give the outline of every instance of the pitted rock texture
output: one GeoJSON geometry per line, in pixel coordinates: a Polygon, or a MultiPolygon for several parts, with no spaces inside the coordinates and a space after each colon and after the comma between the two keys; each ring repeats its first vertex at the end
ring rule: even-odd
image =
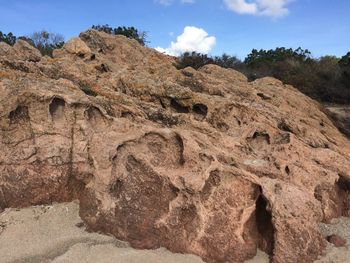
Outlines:
{"type": "Polygon", "coordinates": [[[319,232],[318,224],[336,217],[350,215],[350,142],[337,129],[323,112],[318,104],[291,87],[271,78],[260,79],[250,83],[238,72],[211,65],[205,66],[197,71],[191,68],[176,70],[173,59],[148,48],[142,47],[134,40],[90,30],[68,42],[61,50],[55,51],[53,58],[39,56],[29,47],[0,45],[0,210],[7,207],[20,207],[79,199],[81,216],[91,230],[109,233],[139,249],[165,247],[174,252],[183,252],[197,254],[207,262],[242,262],[254,256],[259,248],[267,252],[274,263],[311,262],[323,252],[326,242],[319,232]]]}

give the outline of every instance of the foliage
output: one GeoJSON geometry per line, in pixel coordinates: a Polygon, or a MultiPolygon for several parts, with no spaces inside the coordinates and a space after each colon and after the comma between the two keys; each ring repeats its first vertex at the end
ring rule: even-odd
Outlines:
{"type": "Polygon", "coordinates": [[[215,64],[225,68],[231,68],[239,71],[245,74],[249,80],[270,76],[279,79],[285,83],[293,85],[305,94],[317,100],[324,102],[350,103],[350,52],[340,59],[333,56],[325,56],[318,59],[313,58],[309,50],[300,48],[294,49],[281,47],[273,50],[259,50],[254,49],[247,56],[243,62],[236,57],[225,54],[213,57],[195,52],[182,54],[177,60],[177,68],[180,69],[190,66],[197,69],[207,64],[215,64]]]}
{"type": "Polygon", "coordinates": [[[350,89],[350,52],[347,53],[347,54],[342,57],[339,61],[339,66],[341,69],[342,77],[342,81],[345,86],[349,89],[350,89]]]}
{"type": "Polygon", "coordinates": [[[118,35],[123,35],[129,38],[137,40],[142,46],[145,46],[146,42],[147,35],[146,32],[142,32],[137,29],[134,27],[124,27],[126,26],[121,27],[113,28],[107,24],[105,25],[93,25],[92,28],[93,29],[104,32],[109,34],[118,35]]]}
{"type": "Polygon", "coordinates": [[[61,34],[53,33],[49,32],[45,30],[41,30],[43,31],[38,31],[33,33],[28,37],[22,38],[35,47],[44,55],[52,56],[52,53],[54,49],[56,49],[61,48],[64,44],[64,38],[61,34]]]}
{"type": "Polygon", "coordinates": [[[12,46],[16,43],[17,38],[10,32],[8,34],[4,34],[4,33],[0,31],[0,42],[4,42],[12,46]]]}
{"type": "Polygon", "coordinates": [[[42,54],[43,55],[47,55],[52,56],[52,53],[54,49],[61,48],[64,44],[64,37],[60,34],[52,33],[45,30],[41,30],[43,31],[38,31],[33,33],[29,36],[22,36],[18,37],[14,36],[11,32],[7,34],[5,34],[0,31],[0,42],[2,41],[12,46],[16,43],[16,41],[20,39],[25,41],[27,42],[39,50],[42,54]]]}
{"type": "Polygon", "coordinates": [[[287,49],[283,47],[279,47],[274,50],[262,50],[264,49],[259,50],[253,49],[247,57],[244,62],[247,65],[251,67],[258,66],[261,64],[267,64],[276,63],[282,61],[291,60],[295,61],[304,62],[311,60],[311,52],[307,49],[305,50],[300,47],[294,50],[291,48],[287,49]]]}
{"type": "Polygon", "coordinates": [[[220,56],[215,56],[214,59],[215,64],[220,66],[224,68],[230,68],[237,69],[242,63],[237,57],[228,55],[228,54],[225,53],[220,56]]]}
{"type": "Polygon", "coordinates": [[[288,49],[282,47],[274,50],[263,50],[257,51],[254,48],[244,61],[244,67],[242,70],[250,80],[267,76],[271,76],[281,80],[287,84],[291,84],[307,95],[320,101],[327,102],[336,102],[345,103],[350,101],[350,94],[341,83],[342,74],[338,58],[333,56],[325,56],[318,59],[312,58],[310,50],[299,48],[294,50],[290,48],[288,49]]]}
{"type": "Polygon", "coordinates": [[[195,69],[198,69],[203,66],[209,64],[215,64],[214,59],[213,59],[205,54],[203,54],[195,52],[184,52],[177,60],[176,68],[181,69],[188,67],[191,67],[195,69]]]}

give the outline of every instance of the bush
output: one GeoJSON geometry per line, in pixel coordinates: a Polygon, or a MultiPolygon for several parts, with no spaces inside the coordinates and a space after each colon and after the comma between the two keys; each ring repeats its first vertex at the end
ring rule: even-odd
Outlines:
{"type": "Polygon", "coordinates": [[[350,52],[349,52],[341,58],[338,63],[341,70],[342,78],[342,82],[347,89],[350,89],[350,52]]]}
{"type": "Polygon", "coordinates": [[[45,30],[41,30],[43,31],[38,31],[33,33],[29,36],[22,36],[18,37],[14,36],[11,32],[7,34],[3,34],[0,30],[0,42],[2,41],[12,46],[15,44],[18,39],[24,40],[36,48],[40,51],[42,55],[46,55],[51,56],[54,49],[61,48],[64,44],[64,38],[61,34],[51,33],[45,30]]]}
{"type": "Polygon", "coordinates": [[[61,34],[53,33],[49,32],[45,30],[41,30],[43,31],[38,31],[33,33],[28,37],[26,37],[22,38],[35,47],[40,51],[42,55],[45,55],[52,56],[53,50],[56,49],[61,48],[64,44],[64,38],[61,34]]]}
{"type": "Polygon", "coordinates": [[[240,67],[242,63],[237,57],[228,55],[228,54],[225,53],[220,56],[215,56],[214,58],[214,62],[215,64],[220,66],[224,68],[229,68],[236,69],[240,68],[240,67]]]}
{"type": "MultiPolygon", "coordinates": [[[[258,51],[254,49],[246,58],[242,70],[250,80],[267,76],[271,76],[281,80],[287,84],[291,84],[307,95],[322,102],[332,102],[345,103],[350,102],[350,92],[346,90],[344,84],[342,84],[342,75],[341,66],[347,63],[345,58],[342,64],[337,57],[331,56],[325,56],[318,59],[312,58],[310,50],[299,48],[294,50],[290,48],[288,49],[282,47],[274,50],[262,50],[258,51]]],[[[343,70],[343,80],[346,74],[343,70]]]]}
{"type": "Polygon", "coordinates": [[[121,27],[113,28],[107,24],[105,25],[94,25],[93,24],[92,29],[110,34],[117,35],[123,35],[131,39],[135,39],[136,40],[143,46],[145,46],[146,42],[147,35],[146,32],[141,32],[137,29],[134,27],[124,27],[126,26],[121,27]]]}
{"type": "Polygon", "coordinates": [[[12,46],[16,43],[17,38],[10,32],[7,34],[5,34],[0,31],[0,42],[4,42],[12,46]]]}
{"type": "Polygon", "coordinates": [[[214,60],[210,57],[209,57],[205,54],[203,54],[195,52],[186,52],[181,55],[181,56],[177,58],[177,62],[176,65],[177,69],[182,69],[187,67],[191,67],[195,69],[198,69],[203,66],[209,64],[215,64],[214,60]]]}

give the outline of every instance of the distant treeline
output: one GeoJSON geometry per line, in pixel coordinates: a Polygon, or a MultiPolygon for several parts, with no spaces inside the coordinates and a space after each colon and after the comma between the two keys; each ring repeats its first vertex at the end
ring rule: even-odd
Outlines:
{"type": "MultiPolygon", "coordinates": [[[[350,103],[350,52],[341,57],[329,56],[324,56],[320,58],[314,58],[309,50],[300,48],[296,49],[277,47],[279,48],[268,50],[259,50],[253,49],[243,61],[234,56],[225,54],[212,57],[207,55],[194,52],[187,52],[178,57],[176,67],[180,69],[190,66],[197,69],[207,64],[215,64],[225,68],[231,68],[239,71],[246,75],[250,81],[267,76],[271,76],[281,80],[285,83],[293,85],[305,94],[321,102],[338,103],[350,103]]],[[[24,37],[16,37],[12,33],[4,34],[0,31],[0,40],[12,45],[19,39],[25,40],[40,50],[42,54],[51,56],[54,49],[62,47],[64,43],[64,39],[62,35],[43,30],[24,37]]],[[[120,27],[114,28],[107,25],[92,25],[93,29],[116,35],[123,35],[129,38],[136,39],[141,45],[145,45],[147,36],[145,32],[140,31],[133,27],[120,27]]]]}
{"type": "Polygon", "coordinates": [[[299,48],[294,50],[289,48],[280,47],[272,50],[259,50],[253,49],[249,55],[242,61],[236,57],[225,54],[218,56],[212,57],[194,52],[182,54],[177,60],[177,67],[180,69],[189,66],[197,69],[207,64],[215,64],[225,68],[231,68],[239,71],[246,75],[250,81],[263,77],[270,76],[277,78],[287,84],[291,84],[307,95],[322,102],[335,103],[350,103],[350,52],[340,58],[333,56],[324,56],[320,58],[313,58],[310,51],[299,48]]]}
{"type": "Polygon", "coordinates": [[[61,48],[64,44],[64,37],[60,34],[52,33],[45,30],[41,30],[43,31],[38,31],[33,33],[29,36],[22,36],[18,37],[14,36],[11,32],[7,34],[5,34],[0,31],[0,43],[1,41],[5,42],[10,45],[14,45],[18,39],[27,41],[30,44],[35,47],[44,55],[52,56],[52,53],[54,49],[61,48]]]}

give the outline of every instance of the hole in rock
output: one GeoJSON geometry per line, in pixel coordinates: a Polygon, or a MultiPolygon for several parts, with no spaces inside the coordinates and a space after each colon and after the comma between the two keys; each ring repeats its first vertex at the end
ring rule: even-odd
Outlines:
{"type": "Polygon", "coordinates": [[[266,143],[270,144],[270,138],[269,134],[260,132],[255,132],[253,136],[253,139],[258,140],[265,141],[266,143]]]}
{"type": "Polygon", "coordinates": [[[110,192],[114,197],[119,198],[122,190],[123,188],[123,181],[119,179],[118,179],[111,185],[110,190],[110,192]]]}
{"type": "Polygon", "coordinates": [[[341,211],[343,216],[348,217],[350,217],[350,179],[340,175],[338,180],[336,183],[339,201],[339,205],[341,206],[341,211]]]}
{"type": "Polygon", "coordinates": [[[110,71],[108,66],[105,64],[101,64],[95,67],[95,68],[102,73],[106,73],[106,72],[110,71]]]}
{"type": "Polygon", "coordinates": [[[204,117],[206,117],[208,112],[208,107],[206,105],[202,104],[197,104],[193,105],[193,109],[192,107],[194,113],[201,115],[204,117]]]}
{"type": "Polygon", "coordinates": [[[180,165],[184,165],[185,161],[183,153],[184,151],[184,146],[183,141],[180,135],[178,134],[176,134],[175,139],[180,151],[179,152],[179,160],[178,160],[180,165]]]}
{"type": "Polygon", "coordinates": [[[179,103],[174,99],[171,99],[171,100],[170,104],[173,109],[179,113],[189,113],[190,111],[190,107],[186,106],[184,106],[179,103]]]}
{"type": "Polygon", "coordinates": [[[255,132],[253,136],[249,138],[248,137],[248,141],[253,149],[256,149],[261,150],[266,149],[267,146],[270,145],[270,138],[269,134],[268,134],[264,132],[255,132]]]}
{"type": "Polygon", "coordinates": [[[94,54],[92,54],[90,58],[91,61],[96,59],[96,55],[94,54]]]}
{"type": "Polygon", "coordinates": [[[25,106],[18,106],[15,110],[10,112],[8,117],[10,121],[11,124],[20,123],[18,122],[24,121],[28,121],[29,119],[28,108],[25,106]]]}
{"type": "Polygon", "coordinates": [[[80,86],[80,88],[86,95],[96,97],[98,94],[89,87],[87,86],[80,86]]]}
{"type": "Polygon", "coordinates": [[[223,122],[218,122],[220,123],[216,123],[218,124],[216,125],[219,130],[222,131],[228,131],[230,128],[231,127],[227,124],[223,122]]]}
{"type": "Polygon", "coordinates": [[[93,107],[89,107],[85,112],[85,117],[92,125],[97,127],[101,126],[102,127],[106,124],[105,121],[104,115],[102,113],[99,108],[93,107]]]}
{"type": "Polygon", "coordinates": [[[258,96],[264,100],[271,100],[271,97],[262,93],[257,93],[257,97],[258,96]]]}
{"type": "Polygon", "coordinates": [[[285,169],[286,174],[289,175],[290,175],[290,170],[289,166],[286,166],[285,169]]]}
{"type": "Polygon", "coordinates": [[[281,121],[278,125],[278,127],[280,130],[288,132],[293,133],[293,132],[290,126],[283,120],[284,121],[281,121]]]}
{"type": "Polygon", "coordinates": [[[53,120],[60,119],[65,116],[64,115],[65,102],[63,99],[59,98],[53,98],[49,106],[49,111],[51,116],[53,120]]]}
{"type": "Polygon", "coordinates": [[[78,55],[79,58],[83,59],[85,56],[84,54],[80,53],[78,55]]]}
{"type": "Polygon", "coordinates": [[[272,222],[272,217],[271,213],[268,209],[268,204],[266,200],[263,196],[264,195],[260,195],[256,202],[256,222],[257,228],[259,235],[259,241],[258,245],[259,249],[260,249],[271,256],[272,256],[274,247],[274,228],[272,222]]]}

